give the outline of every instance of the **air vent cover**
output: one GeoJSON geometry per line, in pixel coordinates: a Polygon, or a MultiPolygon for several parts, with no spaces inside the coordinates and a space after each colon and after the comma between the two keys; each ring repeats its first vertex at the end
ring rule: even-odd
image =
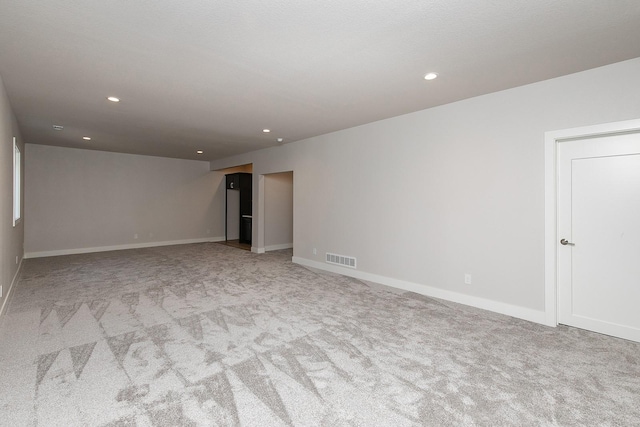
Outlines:
{"type": "Polygon", "coordinates": [[[343,266],[356,269],[356,258],[335,254],[330,253],[326,253],[326,262],[332,264],[343,266]]]}

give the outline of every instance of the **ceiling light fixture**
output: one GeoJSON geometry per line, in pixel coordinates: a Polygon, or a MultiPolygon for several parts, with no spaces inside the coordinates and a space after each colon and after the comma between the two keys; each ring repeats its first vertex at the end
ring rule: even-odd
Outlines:
{"type": "Polygon", "coordinates": [[[203,154],[203,150],[197,150],[196,153],[199,154],[203,154]]]}
{"type": "Polygon", "coordinates": [[[57,131],[59,131],[63,130],[63,126],[59,125],[53,125],[53,129],[57,131]]]}
{"type": "Polygon", "coordinates": [[[425,73],[424,79],[427,80],[433,80],[437,78],[438,76],[438,74],[434,72],[430,72],[426,74],[425,73]]]}
{"type": "Polygon", "coordinates": [[[269,129],[265,129],[267,128],[263,129],[263,132],[265,133],[269,133],[272,131],[269,129]]]}
{"type": "Polygon", "coordinates": [[[87,141],[91,140],[91,137],[85,136],[83,136],[82,139],[87,141]]]}
{"type": "Polygon", "coordinates": [[[283,142],[283,138],[277,138],[277,142],[283,142]]]}
{"type": "Polygon", "coordinates": [[[107,97],[107,101],[108,100],[115,103],[120,102],[120,99],[116,97],[112,96],[108,96],[110,97],[107,97]]]}

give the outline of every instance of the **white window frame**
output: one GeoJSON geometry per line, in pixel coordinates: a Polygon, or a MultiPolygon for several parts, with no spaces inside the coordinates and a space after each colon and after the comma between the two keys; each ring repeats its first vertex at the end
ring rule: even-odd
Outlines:
{"type": "Polygon", "coordinates": [[[16,137],[13,137],[13,225],[14,227],[20,222],[22,214],[21,209],[21,188],[22,182],[21,175],[22,171],[21,162],[21,152],[17,142],[16,137]]]}

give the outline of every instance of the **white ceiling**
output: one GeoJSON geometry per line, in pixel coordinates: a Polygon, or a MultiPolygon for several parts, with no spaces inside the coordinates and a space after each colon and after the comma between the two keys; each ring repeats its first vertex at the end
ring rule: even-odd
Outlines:
{"type": "Polygon", "coordinates": [[[209,160],[276,145],[280,136],[286,143],[467,98],[633,58],[640,57],[640,1],[636,0],[251,0],[57,0],[0,0],[0,72],[26,142],[171,157],[209,160]],[[440,78],[428,83],[422,78],[427,71],[439,72],[440,78]],[[118,105],[105,100],[111,94],[123,99],[118,105]],[[54,124],[65,126],[63,131],[53,131],[54,124]],[[85,134],[93,138],[89,143],[81,139],[85,134]],[[262,128],[272,128],[271,134],[263,134],[262,128]],[[197,148],[206,152],[196,156],[197,148]]]}

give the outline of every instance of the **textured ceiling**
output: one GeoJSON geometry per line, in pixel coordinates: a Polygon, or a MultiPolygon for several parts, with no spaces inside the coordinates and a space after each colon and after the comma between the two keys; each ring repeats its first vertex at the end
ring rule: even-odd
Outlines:
{"type": "Polygon", "coordinates": [[[171,157],[209,160],[276,145],[276,138],[283,137],[285,143],[483,94],[633,58],[640,57],[640,0],[325,0],[321,2],[296,0],[153,0],[86,0],[82,1],[0,0],[0,72],[26,142],[171,157]],[[437,71],[441,77],[429,83],[422,78],[427,71],[437,71]],[[123,101],[116,105],[105,100],[107,95],[119,96],[123,101]],[[53,131],[53,124],[65,126],[63,131],[53,131]],[[272,128],[271,134],[263,134],[262,128],[272,128]],[[197,148],[206,151],[202,156],[195,155],[197,148]],[[92,136],[92,141],[82,141],[84,135],[92,136]]]}

